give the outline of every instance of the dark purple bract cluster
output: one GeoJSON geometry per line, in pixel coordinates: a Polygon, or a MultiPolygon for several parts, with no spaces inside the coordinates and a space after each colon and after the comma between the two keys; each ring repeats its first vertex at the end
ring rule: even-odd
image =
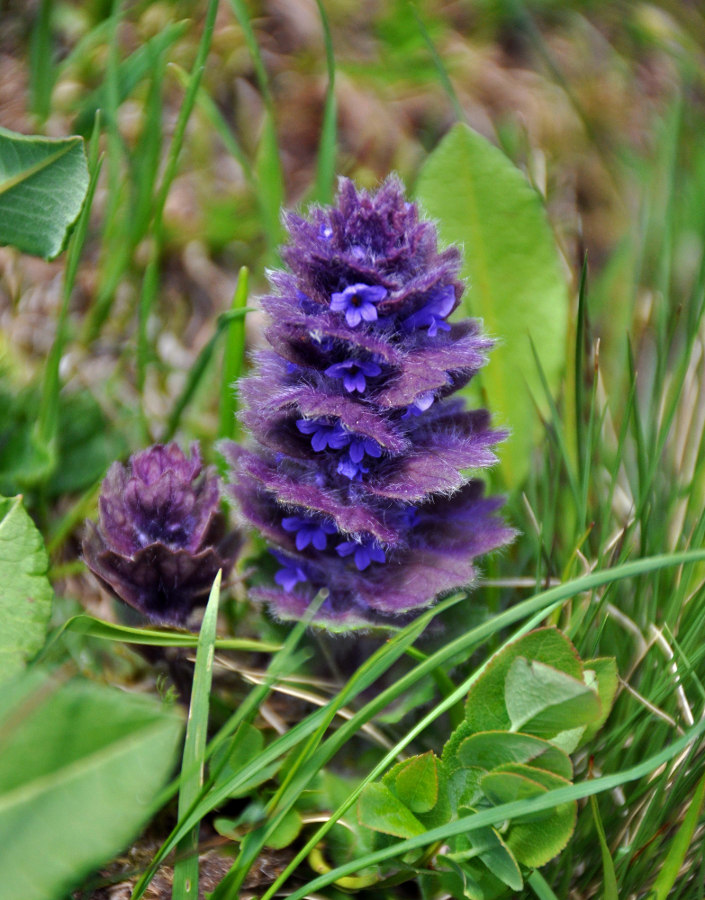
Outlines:
{"type": "Polygon", "coordinates": [[[336,207],[313,210],[308,220],[292,214],[285,220],[292,239],[282,252],[290,271],[276,271],[269,276],[274,292],[262,300],[271,321],[265,335],[273,348],[258,355],[257,371],[241,389],[248,407],[242,418],[258,443],[250,449],[231,444],[224,449],[235,469],[232,490],[247,520],[270,540],[279,567],[272,586],[253,590],[281,618],[300,618],[319,589],[328,591],[316,621],[333,629],[387,622],[399,614],[425,607],[441,593],[469,584],[474,578],[473,558],[508,541],[512,533],[495,513],[502,500],[484,497],[482,482],[465,479],[460,470],[487,467],[496,460],[491,447],[504,436],[490,428],[486,410],[467,411],[462,400],[452,397],[484,363],[489,344],[474,321],[448,322],[464,288],[458,277],[461,256],[455,247],[438,253],[436,227],[419,219],[416,205],[406,201],[401,184],[391,177],[375,194],[357,191],[350,181],[342,180],[336,207]]]}
{"type": "Polygon", "coordinates": [[[84,557],[88,566],[110,592],[155,622],[178,625],[185,624],[195,605],[204,602],[219,568],[228,575],[240,544],[239,535],[226,533],[224,518],[221,513],[219,480],[212,469],[204,469],[197,443],[192,446],[189,458],[175,442],[167,445],[156,445],[131,457],[126,467],[116,462],[111,466],[103,483],[99,502],[100,518],[98,526],[89,521],[83,544],[84,557]]]}

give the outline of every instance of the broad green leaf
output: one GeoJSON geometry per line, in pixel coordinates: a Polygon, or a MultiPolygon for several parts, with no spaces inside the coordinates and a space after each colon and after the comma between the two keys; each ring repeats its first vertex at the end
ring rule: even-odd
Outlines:
{"type": "MultiPolygon", "coordinates": [[[[577,803],[572,801],[513,820],[505,842],[518,862],[534,867],[544,865],[566,845],[574,828],[577,814],[577,803]]],[[[494,805],[539,796],[551,790],[567,786],[569,782],[552,773],[517,764],[510,764],[485,776],[482,781],[482,789],[494,805]]]]}
{"type": "MultiPolygon", "coordinates": [[[[466,898],[466,900],[484,900],[488,895],[484,889],[480,879],[477,872],[473,871],[472,864],[464,861],[458,861],[449,855],[439,854],[436,862],[442,867],[448,867],[445,873],[441,867],[441,883],[448,895],[454,898],[466,898]]],[[[492,894],[488,896],[496,896],[492,894]]]]}
{"type": "Polygon", "coordinates": [[[597,658],[584,661],[586,681],[589,674],[594,672],[594,682],[591,686],[596,690],[601,702],[601,713],[596,721],[587,726],[582,736],[582,742],[584,743],[592,739],[605,723],[610,713],[616,694],[619,682],[619,677],[615,658],[597,658]]]}
{"type": "Polygon", "coordinates": [[[568,756],[545,740],[529,734],[495,731],[478,733],[469,737],[460,744],[456,757],[461,765],[489,770],[508,763],[521,763],[541,768],[554,773],[568,780],[572,778],[572,765],[568,756]]]}
{"type": "Polygon", "coordinates": [[[510,487],[520,486],[528,472],[530,455],[541,426],[533,401],[544,408],[544,394],[531,347],[533,341],[550,390],[557,391],[564,370],[568,309],[566,283],[561,273],[555,243],[539,196],[501,151],[464,124],[457,124],[436,148],[422,168],[415,193],[425,211],[437,221],[441,241],[460,245],[464,252],[463,277],[469,279],[464,308],[465,312],[483,319],[486,332],[497,341],[488,366],[481,371],[474,397],[484,397],[498,424],[508,427],[513,434],[500,450],[502,476],[510,487]]]}
{"type": "Polygon", "coordinates": [[[357,810],[359,823],[371,829],[402,838],[423,834],[426,830],[422,824],[413,814],[392,792],[386,785],[376,782],[367,785],[358,799],[357,810]]]}
{"type": "Polygon", "coordinates": [[[57,256],[63,249],[69,229],[78,217],[88,189],[89,177],[83,141],[80,137],[52,139],[41,136],[25,136],[0,128],[0,244],[12,245],[23,252],[51,259],[57,256]]]}
{"type": "Polygon", "coordinates": [[[553,815],[539,822],[519,823],[513,825],[507,838],[507,847],[520,864],[534,868],[543,866],[560,853],[566,846],[574,831],[577,815],[577,804],[565,804],[554,811],[553,815]]]}
{"type": "Polygon", "coordinates": [[[468,834],[458,836],[449,843],[453,851],[448,854],[439,854],[437,858],[440,867],[449,867],[455,874],[455,878],[442,877],[441,882],[449,894],[455,898],[465,897],[469,900],[490,900],[507,896],[507,884],[522,886],[522,879],[518,865],[493,828],[484,828],[468,834]],[[504,849],[493,843],[490,834],[496,834],[504,849]],[[482,857],[487,854],[492,864],[482,857]],[[493,865],[497,866],[499,871],[495,873],[493,865]],[[501,881],[499,877],[500,873],[504,876],[501,881]]]}
{"type": "MultiPolygon", "coordinates": [[[[215,789],[236,777],[238,773],[255,760],[262,752],[264,748],[264,738],[259,729],[247,722],[242,722],[230,741],[223,746],[222,750],[214,754],[211,770],[216,773],[215,789]],[[227,758],[223,764],[223,757],[227,758]]],[[[231,794],[230,797],[239,797],[246,796],[255,787],[271,778],[282,765],[281,760],[266,767],[231,794]]]]}
{"type": "Polygon", "coordinates": [[[448,792],[453,808],[456,812],[463,807],[466,812],[472,808],[481,797],[480,782],[487,770],[479,767],[467,767],[461,766],[451,772],[448,778],[448,792]]]}
{"type": "Polygon", "coordinates": [[[48,559],[41,535],[22,505],[22,497],[0,498],[0,682],[6,681],[22,669],[26,661],[35,655],[43,646],[52,606],[53,591],[47,577],[48,559]]]}
{"type": "MultiPolygon", "coordinates": [[[[531,799],[544,793],[548,790],[527,772],[522,773],[514,769],[519,767],[512,766],[489,772],[481,779],[481,787],[486,796],[493,805],[497,805],[531,799]]],[[[537,814],[538,818],[544,819],[551,815],[551,811],[544,811],[537,814]]],[[[529,770],[529,767],[522,767],[529,770]]]]}
{"type": "Polygon", "coordinates": [[[438,764],[432,750],[423,755],[413,758],[402,764],[402,768],[397,772],[394,785],[396,793],[400,800],[414,813],[427,813],[436,805],[438,798],[438,764]]]}
{"type": "Polygon", "coordinates": [[[582,727],[597,720],[602,712],[598,695],[582,682],[550,666],[537,661],[529,661],[523,657],[515,659],[507,674],[505,685],[505,702],[513,731],[522,731],[549,739],[565,731],[582,727]]]}
{"type": "Polygon", "coordinates": [[[227,761],[218,774],[217,779],[221,781],[231,777],[241,770],[259,755],[264,747],[264,738],[259,729],[247,722],[242,722],[228,744],[224,745],[223,752],[214,754],[213,768],[217,770],[220,766],[223,755],[227,755],[227,761]]]}
{"type": "Polygon", "coordinates": [[[468,692],[465,708],[466,720],[452,734],[443,751],[443,762],[452,759],[462,741],[471,734],[479,732],[510,729],[511,723],[505,704],[505,680],[510,667],[517,657],[522,656],[549,664],[575,678],[582,679],[582,665],[576,650],[568,639],[556,629],[551,627],[533,631],[507,646],[493,658],[468,692]]]}
{"type": "Polygon", "coordinates": [[[267,839],[264,845],[274,849],[282,849],[290,845],[298,836],[302,827],[302,819],[298,812],[294,809],[290,809],[267,839]]]}
{"type": "Polygon", "coordinates": [[[495,828],[487,827],[470,833],[467,838],[472,848],[493,875],[514,891],[520,891],[523,886],[523,879],[518,864],[495,828]]]}
{"type": "MultiPolygon", "coordinates": [[[[535,868],[545,865],[566,846],[574,830],[577,817],[577,802],[573,801],[548,809],[548,815],[542,818],[540,813],[534,814],[531,821],[514,821],[506,838],[506,842],[509,849],[520,864],[535,868]]],[[[555,776],[534,770],[530,776],[534,779],[540,779],[546,789],[550,790],[566,784],[555,776]]]]}
{"type": "MultiPolygon", "coordinates": [[[[490,800],[496,805],[511,801],[505,798],[512,796],[515,790],[523,797],[539,796],[543,792],[565,786],[569,784],[568,780],[549,771],[519,763],[508,763],[495,769],[482,779],[481,786],[490,800]],[[518,785],[518,778],[532,783],[531,787],[518,785]]],[[[546,811],[542,811],[539,816],[545,816],[546,811]]],[[[548,815],[552,814],[553,810],[548,809],[548,815]]]]}
{"type": "Polygon", "coordinates": [[[572,754],[580,744],[583,739],[586,729],[585,725],[563,731],[550,738],[550,742],[566,754],[572,754]]]}
{"type": "Polygon", "coordinates": [[[36,670],[5,687],[0,698],[0,853],[3,895],[28,900],[50,900],[64,896],[86,873],[120,852],[152,815],[155,797],[170,775],[182,728],[181,716],[147,698],[76,680],[62,685],[60,677],[36,670]]]}

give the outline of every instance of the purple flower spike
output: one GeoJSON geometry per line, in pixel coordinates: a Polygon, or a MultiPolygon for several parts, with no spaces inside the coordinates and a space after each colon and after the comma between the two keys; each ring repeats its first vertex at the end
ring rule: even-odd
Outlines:
{"type": "Polygon", "coordinates": [[[386,555],[383,549],[378,545],[372,542],[359,543],[354,541],[346,541],[337,545],[336,550],[341,557],[353,556],[356,567],[359,571],[363,571],[368,568],[372,562],[382,563],[386,562],[386,555]]]}
{"type": "Polygon", "coordinates": [[[286,216],[291,241],[281,252],[289,270],[271,273],[272,293],[261,300],[270,321],[265,334],[272,348],[259,355],[259,366],[242,386],[245,422],[253,433],[250,447],[225,446],[233,469],[231,492],[246,519],[266,538],[282,567],[271,583],[250,590],[280,619],[299,619],[320,590],[328,591],[314,623],[335,630],[397,623],[400,616],[425,608],[440,595],[470,585],[475,577],[474,559],[510,541],[512,534],[497,513],[501,499],[484,497],[482,481],[467,479],[463,473],[493,464],[493,447],[505,435],[492,429],[486,410],[467,410],[457,394],[483,365],[490,344],[474,320],[449,321],[463,292],[460,252],[452,247],[439,252],[435,226],[419,219],[417,205],[406,201],[400,182],[391,177],[374,194],[359,190],[343,178],[335,206],[314,209],[308,218],[286,216]]]}
{"type": "Polygon", "coordinates": [[[360,283],[347,286],[342,292],[332,293],[330,307],[332,311],[345,313],[346,322],[352,328],[358,326],[361,321],[372,322],[376,321],[378,317],[377,309],[374,304],[378,303],[387,296],[388,292],[383,286],[372,286],[360,283]]]}
{"type": "Polygon", "coordinates": [[[184,625],[196,604],[204,603],[219,568],[228,576],[241,541],[237,533],[226,534],[224,519],[220,511],[219,480],[212,469],[204,469],[197,443],[193,445],[190,459],[176,443],[155,446],[131,457],[127,467],[114,462],[103,483],[99,502],[100,524],[88,523],[88,531],[83,543],[84,558],[89,567],[108,591],[156,623],[184,625]]]}
{"type": "Polygon", "coordinates": [[[429,337],[435,337],[439,329],[443,331],[450,331],[450,326],[445,320],[446,316],[451,312],[455,304],[455,290],[453,285],[447,285],[434,292],[428,302],[420,309],[402,321],[402,325],[405,331],[411,331],[422,328],[427,327],[429,337]]]}
{"type": "Polygon", "coordinates": [[[380,366],[373,362],[354,360],[347,360],[340,363],[336,363],[330,366],[325,370],[325,374],[334,378],[342,378],[345,390],[349,393],[358,392],[363,394],[367,387],[366,378],[374,377],[380,375],[382,370],[380,366]]]}

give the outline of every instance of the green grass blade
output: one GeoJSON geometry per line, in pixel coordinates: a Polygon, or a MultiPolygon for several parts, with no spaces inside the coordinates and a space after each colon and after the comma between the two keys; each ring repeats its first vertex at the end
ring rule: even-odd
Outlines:
{"type": "Polygon", "coordinates": [[[169,148],[163,176],[154,202],[152,231],[154,238],[150,257],[143,281],[143,288],[139,298],[138,320],[137,386],[139,393],[143,395],[146,370],[150,357],[151,349],[146,327],[159,285],[159,262],[161,253],[163,213],[170,188],[176,174],[179,158],[184,141],[187,125],[194,107],[212,40],[219,0],[209,0],[203,29],[187,90],[180,108],[173,136],[169,148]]]}
{"type": "MultiPolygon", "coordinates": [[[[235,138],[231,129],[218,107],[204,87],[200,85],[196,100],[197,106],[209,121],[225,146],[241,167],[246,180],[251,187],[255,187],[255,177],[249,160],[235,138]]],[[[189,75],[177,63],[171,63],[170,68],[176,75],[182,87],[187,88],[189,81],[189,75]]]]}
{"type": "Polygon", "coordinates": [[[225,342],[222,373],[218,437],[234,439],[238,432],[237,414],[238,408],[238,383],[244,365],[246,328],[245,316],[249,285],[249,270],[243,266],[240,270],[231,308],[232,313],[242,312],[241,318],[232,320],[227,328],[225,342]]]}
{"type": "Polygon", "coordinates": [[[705,775],[702,776],[695,791],[682,824],[672,841],[669,851],[661,867],[652,889],[654,900],[667,900],[676,881],[681,871],[696,828],[699,821],[705,798],[705,775]]]}
{"type": "MultiPolygon", "coordinates": [[[[645,574],[656,570],[705,560],[705,549],[647,558],[584,576],[566,584],[554,587],[516,605],[450,642],[384,691],[337,731],[330,740],[344,743],[350,735],[369,719],[403,693],[418,679],[429,675],[436,667],[465,655],[489,636],[520,621],[533,617],[532,628],[559,602],[609,583],[645,574]]],[[[275,741],[253,762],[241,770],[233,780],[203,798],[185,820],[179,823],[160,850],[149,869],[136,885],[132,900],[139,900],[160,862],[192,826],[214,808],[220,805],[227,796],[256,775],[280,755],[287,752],[315,731],[328,713],[324,706],[304,720],[288,733],[275,741]]],[[[214,750],[261,701],[262,695],[258,687],[210,744],[209,751],[214,750]]],[[[281,668],[278,661],[293,650],[290,640],[303,623],[298,623],[279,654],[274,659],[270,671],[281,668]]],[[[321,757],[332,748],[337,749],[333,743],[320,747],[321,757]]],[[[431,619],[439,610],[440,605],[423,613],[431,619]]],[[[358,682],[358,689],[363,690],[368,684],[367,680],[358,682]]],[[[452,705],[457,698],[453,696],[442,702],[452,705]]]]}
{"type": "Polygon", "coordinates": [[[575,408],[576,449],[579,472],[584,472],[585,453],[584,438],[584,422],[583,418],[585,406],[584,401],[585,386],[584,382],[585,374],[584,368],[585,356],[585,346],[587,326],[587,259],[585,257],[581,271],[578,294],[578,304],[577,323],[575,339],[575,359],[574,364],[575,394],[574,398],[575,408]]]}
{"type": "Polygon", "coordinates": [[[619,900],[618,893],[618,885],[614,865],[607,841],[596,798],[593,795],[590,800],[592,814],[599,841],[601,853],[603,869],[603,900],[619,900]]]}
{"type": "Polygon", "coordinates": [[[178,429],[183,413],[191,401],[201,383],[211,361],[216,347],[221,337],[233,324],[244,319],[251,308],[244,307],[239,309],[233,309],[219,316],[214,333],[199,354],[189,373],[184,389],[175,403],[168,421],[164,437],[165,442],[171,440],[178,429]]]}
{"type": "MultiPolygon", "coordinates": [[[[535,870],[527,877],[527,882],[534,892],[538,900],[558,900],[557,896],[548,884],[542,875],[539,870],[535,870]]],[[[607,900],[606,894],[604,900],[607,900]]]]}
{"type": "MultiPolygon", "coordinates": [[[[311,780],[351,736],[355,734],[364,720],[365,712],[361,710],[350,720],[342,725],[323,746],[319,746],[324,735],[340,708],[381,676],[418,638],[425,629],[431,617],[440,611],[436,609],[427,612],[394,636],[389,642],[378,649],[358,670],[338,694],[326,706],[324,719],[299,752],[297,757],[288,769],[287,776],[270,802],[267,811],[271,815],[276,812],[262,827],[245,838],[233,868],[213,894],[213,900],[238,897],[242,883],[252,863],[268,839],[311,780]]],[[[446,608],[462,599],[461,595],[450,598],[439,606],[446,608]]]]}
{"type": "Polygon", "coordinates": [[[442,86],[452,106],[457,121],[462,122],[466,121],[465,114],[461,106],[446,67],[419,13],[414,0],[406,0],[421,34],[427,46],[440,80],[442,86]]]}
{"type": "MultiPolygon", "coordinates": [[[[160,56],[181,39],[194,23],[186,20],[167,24],[159,33],[141,45],[130,56],[119,63],[116,75],[118,92],[117,97],[118,105],[125,101],[144,79],[153,75],[152,68],[155,53],[160,56]]],[[[107,97],[108,87],[105,81],[85,99],[73,124],[74,129],[80,133],[85,133],[90,127],[98,110],[106,110],[109,102],[107,97]]],[[[81,65],[84,54],[91,54],[93,42],[100,43],[109,36],[114,26],[114,13],[82,40],[66,60],[62,61],[60,72],[69,64],[81,65]]]]}
{"type": "MultiPolygon", "coordinates": [[[[69,631],[98,639],[145,646],[197,647],[198,636],[190,632],[158,630],[146,628],[138,628],[107,622],[85,614],[80,614],[71,618],[61,627],[61,631],[69,631]]],[[[264,653],[276,653],[282,649],[282,645],[246,638],[217,638],[215,644],[216,650],[234,650],[264,653]]]]}
{"type": "Polygon", "coordinates": [[[53,1],[49,0],[41,0],[32,30],[30,46],[29,86],[30,90],[30,104],[32,112],[37,116],[40,122],[44,123],[50,114],[51,95],[55,78],[55,69],[51,36],[53,1]]]}
{"type": "Polygon", "coordinates": [[[322,25],[325,46],[328,81],[327,83],[315,182],[314,199],[317,203],[328,204],[332,203],[336,160],[337,122],[337,105],[335,93],[335,60],[331,34],[327,14],[322,0],[316,0],[322,25]]]}
{"type": "MultiPolygon", "coordinates": [[[[282,208],[284,204],[284,182],[276,130],[273,117],[269,110],[265,109],[265,117],[255,163],[258,196],[263,218],[263,226],[268,239],[268,247],[277,248],[281,242],[283,234],[280,218],[282,208]]],[[[274,254],[270,253],[270,263],[279,264],[279,258],[275,248],[274,254]]]]}
{"type": "Polygon", "coordinates": [[[264,120],[255,165],[258,198],[263,218],[263,227],[267,236],[269,251],[269,263],[278,263],[278,256],[276,250],[282,239],[282,231],[280,223],[280,213],[284,198],[284,180],[280,157],[275,123],[274,104],[268,78],[257,39],[253,30],[248,10],[244,0],[230,0],[230,4],[240,25],[253,63],[258,84],[264,104],[264,120]]]}
{"type": "Polygon", "coordinates": [[[58,424],[58,402],[60,387],[59,369],[67,338],[68,311],[82,250],[85,242],[92,204],[103,160],[99,157],[100,117],[96,116],[93,133],[89,146],[88,155],[89,182],[84,203],[68,246],[66,265],[62,288],[62,302],[58,317],[55,338],[47,359],[42,390],[42,396],[35,431],[36,438],[42,446],[50,447],[55,443],[58,424]]]}
{"type": "Polygon", "coordinates": [[[271,111],[273,107],[273,100],[266,71],[257,39],[254,33],[246,3],[242,0],[230,0],[230,4],[242,30],[248,50],[252,59],[258,84],[265,104],[271,111]]]}
{"type": "MultiPolygon", "coordinates": [[[[178,813],[181,817],[190,808],[200,792],[203,782],[205,755],[216,632],[222,570],[219,570],[214,581],[201,625],[198,641],[186,735],[183,756],[178,806],[178,813]]],[[[198,848],[199,826],[195,825],[179,844],[179,853],[188,855],[175,863],[172,896],[173,900],[190,900],[198,895],[199,869],[198,848]]]]}
{"type": "MultiPolygon", "coordinates": [[[[383,774],[405,748],[435,720],[444,713],[462,705],[462,702],[471,686],[484,670],[491,660],[489,659],[459,685],[450,692],[400,740],[393,746],[377,764],[358,784],[344,801],[315,832],[263,895],[261,900],[270,900],[298,866],[327,834],[333,826],[357,800],[365,786],[383,774]]],[[[371,717],[370,708],[376,713],[391,700],[382,696],[360,710],[343,728],[349,728],[349,734],[343,733],[343,739],[347,739],[366,721],[371,717]]],[[[505,641],[503,647],[539,625],[549,611],[558,606],[560,602],[532,617],[505,641]]],[[[427,667],[425,663],[421,677],[427,677],[427,667]]],[[[503,648],[498,648],[495,655],[503,648]]],[[[431,657],[425,657],[426,661],[431,657]]]]}
{"type": "MultiPolygon", "coordinates": [[[[324,599],[320,593],[312,602],[305,617],[297,623],[288,636],[283,646],[270,663],[267,681],[253,690],[211,741],[205,754],[208,759],[237,729],[241,722],[246,720],[255,713],[267,695],[277,677],[287,671],[294,658],[294,653],[302,636],[324,599]]],[[[232,791],[229,787],[212,807],[202,799],[194,801],[191,808],[186,811],[159,850],[149,866],[137,882],[134,888],[131,900],[139,900],[143,895],[161,862],[177,845],[200,821],[206,813],[216,806],[232,791]]],[[[266,752],[259,756],[258,761],[266,766],[271,760],[272,754],[266,752]]],[[[217,774],[210,778],[201,796],[208,790],[217,774]]],[[[247,779],[252,765],[242,771],[247,779]]]]}

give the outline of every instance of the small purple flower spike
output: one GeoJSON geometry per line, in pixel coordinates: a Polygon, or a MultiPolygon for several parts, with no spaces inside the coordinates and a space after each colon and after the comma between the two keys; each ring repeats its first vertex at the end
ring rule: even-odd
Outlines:
{"type": "Polygon", "coordinates": [[[331,365],[325,370],[325,374],[334,378],[342,378],[345,390],[349,393],[357,392],[364,393],[367,387],[366,379],[380,375],[382,370],[378,363],[358,360],[347,360],[331,365]]]}
{"type": "Polygon", "coordinates": [[[347,286],[342,292],[333,293],[331,297],[330,309],[335,312],[344,312],[347,324],[352,328],[358,326],[361,321],[372,322],[377,321],[378,315],[375,305],[387,296],[387,290],[381,286],[372,286],[360,283],[347,286]]]}
{"type": "Polygon", "coordinates": [[[417,205],[406,201],[400,182],[390,177],[375,194],[359,190],[343,178],[335,206],[315,209],[308,218],[287,215],[290,242],[281,253],[290,270],[271,273],[272,293],[261,300],[270,321],[266,333],[271,349],[261,352],[257,368],[240,389],[247,408],[242,416],[254,439],[250,448],[229,444],[223,448],[233,467],[232,493],[246,519],[267,539],[282,567],[270,585],[253,587],[251,595],[267,603],[273,615],[282,619],[300,619],[321,589],[327,592],[314,623],[333,630],[389,624],[432,603],[440,595],[473,583],[475,558],[506,543],[513,535],[497,513],[502,499],[484,496],[482,482],[462,473],[493,465],[493,446],[505,436],[492,428],[486,410],[467,410],[456,394],[483,365],[490,343],[473,320],[449,321],[462,295],[460,251],[452,247],[439,252],[435,226],[419,219],[417,205]]]}
{"type": "Polygon", "coordinates": [[[100,518],[98,526],[90,522],[82,546],[86,564],[109,592],[157,623],[184,625],[195,605],[204,603],[219,568],[228,576],[242,539],[235,533],[227,534],[220,506],[219,480],[213,469],[204,469],[197,443],[192,446],[190,459],[175,442],[167,445],[156,445],[131,457],[127,466],[114,462],[103,483],[99,503],[100,518]]]}

